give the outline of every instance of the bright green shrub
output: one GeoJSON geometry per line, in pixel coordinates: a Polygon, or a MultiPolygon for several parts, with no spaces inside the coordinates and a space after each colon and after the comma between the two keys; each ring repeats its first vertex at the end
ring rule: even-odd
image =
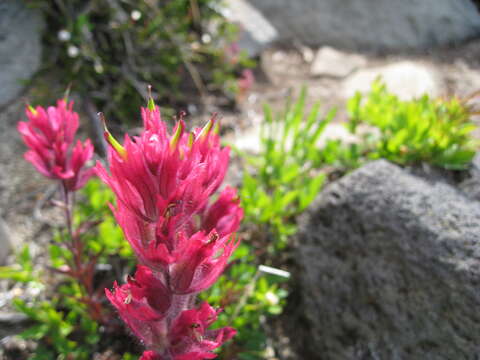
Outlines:
{"type": "Polygon", "coordinates": [[[427,94],[417,99],[405,101],[388,92],[386,86],[377,80],[372,86],[371,92],[364,96],[358,93],[348,101],[348,108],[350,115],[348,126],[352,132],[359,133],[358,125],[372,125],[375,129],[362,136],[361,152],[371,159],[384,158],[401,165],[417,164],[422,162],[450,169],[464,169],[471,162],[478,144],[471,133],[477,127],[471,120],[471,111],[464,101],[455,97],[448,99],[432,99],[427,94]]]}

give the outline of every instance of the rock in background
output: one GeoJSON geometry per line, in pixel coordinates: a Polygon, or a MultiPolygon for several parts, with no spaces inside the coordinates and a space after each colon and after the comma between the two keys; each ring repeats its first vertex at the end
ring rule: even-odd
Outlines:
{"type": "Polygon", "coordinates": [[[258,9],[257,9],[244,0],[228,0],[220,10],[227,19],[231,22],[238,24],[240,28],[238,43],[239,47],[247,52],[248,55],[252,57],[257,56],[266,48],[278,39],[278,34],[275,28],[265,18],[258,9]]]}
{"type": "Polygon", "coordinates": [[[423,49],[438,45],[462,41],[480,33],[480,16],[472,0],[341,0],[247,0],[250,4],[260,10],[277,31],[280,39],[286,42],[294,39],[311,46],[327,45],[354,50],[390,50],[423,49]]]}
{"type": "Polygon", "coordinates": [[[354,71],[366,65],[367,61],[363,56],[356,54],[348,54],[327,46],[326,46],[319,49],[312,62],[310,73],[314,76],[326,76],[343,78],[350,74],[354,71]]]}
{"type": "Polygon", "coordinates": [[[2,218],[0,216],[0,266],[6,265],[5,264],[6,260],[11,250],[11,242],[10,237],[9,230],[6,224],[2,218]]]}
{"type": "Polygon", "coordinates": [[[2,0],[0,3],[0,70],[0,106],[3,106],[18,96],[23,87],[24,82],[28,80],[38,70],[41,60],[41,30],[43,26],[43,20],[39,13],[33,9],[28,8],[24,5],[24,1],[16,0],[2,0]]]}
{"type": "Polygon", "coordinates": [[[342,84],[342,93],[345,98],[350,98],[358,91],[362,93],[368,93],[371,89],[371,84],[377,79],[381,79],[385,84],[389,90],[398,96],[403,100],[409,100],[413,98],[418,98],[425,94],[435,97],[443,95],[444,87],[442,76],[432,64],[409,61],[398,61],[379,66],[362,69],[348,77],[342,84]]]}
{"type": "Polygon", "coordinates": [[[474,359],[480,352],[480,203],[469,199],[454,187],[436,180],[431,182],[408,173],[382,159],[365,166],[326,188],[308,213],[301,220],[297,258],[300,269],[301,304],[298,308],[307,323],[301,346],[307,353],[305,358],[334,360],[357,359],[474,359]]]}

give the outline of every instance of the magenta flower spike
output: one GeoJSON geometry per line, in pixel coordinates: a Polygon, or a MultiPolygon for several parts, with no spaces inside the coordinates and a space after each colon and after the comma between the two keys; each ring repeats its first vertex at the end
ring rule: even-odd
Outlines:
{"type": "Polygon", "coordinates": [[[204,301],[198,309],[191,309],[183,311],[175,320],[172,325],[168,335],[168,342],[170,346],[167,353],[162,354],[163,350],[149,350],[144,352],[140,360],[164,360],[168,359],[177,360],[195,360],[212,359],[217,356],[211,351],[217,348],[230,339],[237,333],[234,329],[227,327],[215,330],[209,330],[210,325],[216,321],[219,311],[214,309],[204,301]]]}
{"type": "Polygon", "coordinates": [[[114,284],[114,291],[106,290],[107,297],[119,312],[120,316],[146,347],[142,360],[192,360],[209,359],[217,356],[211,351],[235,335],[235,330],[228,328],[213,330],[208,329],[217,317],[218,312],[205,303],[195,309],[196,294],[210,287],[223,272],[231,255],[239,243],[234,234],[243,216],[236,190],[227,186],[215,201],[211,199],[223,182],[229,162],[229,149],[221,147],[218,132],[218,124],[214,116],[203,128],[187,134],[182,116],[170,133],[161,119],[159,110],[150,99],[149,106],[141,111],[145,130],[139,136],[132,138],[126,136],[123,145],[119,144],[105,128],[105,136],[109,144],[108,152],[109,172],[98,162],[95,170],[103,181],[110,186],[116,195],[117,203],[112,209],[117,220],[140,262],[136,275],[121,286],[114,284]]]}
{"type": "Polygon", "coordinates": [[[77,113],[73,111],[73,103],[68,103],[63,99],[57,101],[57,106],[45,109],[39,106],[35,109],[27,105],[26,112],[29,122],[19,122],[18,130],[29,150],[25,154],[25,159],[31,163],[41,174],[51,179],[63,181],[68,191],[75,191],[81,188],[94,173],[94,169],[86,169],[86,164],[91,158],[93,154],[93,146],[89,139],[83,143],[79,141],[73,146],[74,140],[79,124],[79,118],[77,113]]]}
{"type": "Polygon", "coordinates": [[[234,336],[236,332],[234,329],[228,327],[215,330],[209,330],[210,325],[216,321],[219,310],[214,310],[208,303],[203,302],[198,309],[192,309],[183,311],[174,322],[169,336],[174,360],[191,360],[210,359],[216,357],[211,351],[217,348],[234,336]]]}

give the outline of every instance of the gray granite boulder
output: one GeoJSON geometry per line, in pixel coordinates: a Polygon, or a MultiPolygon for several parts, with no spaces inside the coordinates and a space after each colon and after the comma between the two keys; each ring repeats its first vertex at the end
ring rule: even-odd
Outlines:
{"type": "Polygon", "coordinates": [[[480,17],[477,9],[471,0],[326,0],[248,0],[251,4],[262,12],[265,17],[279,33],[279,38],[288,41],[294,39],[311,46],[327,45],[354,50],[390,50],[423,49],[438,45],[465,40],[480,33],[480,17]]]}
{"type": "Polygon", "coordinates": [[[299,247],[296,256],[300,270],[301,304],[298,308],[304,321],[306,336],[302,336],[302,346],[309,359],[345,360],[352,359],[407,359],[411,360],[448,359],[477,359],[480,354],[480,204],[446,183],[419,178],[384,160],[380,160],[366,165],[327,187],[320,195],[307,214],[300,219],[299,247]]]}
{"type": "Polygon", "coordinates": [[[18,96],[23,87],[24,82],[28,80],[39,68],[41,61],[41,32],[43,25],[43,20],[39,12],[24,5],[24,1],[18,0],[1,0],[0,5],[0,102],[0,106],[5,105],[18,96]]]}

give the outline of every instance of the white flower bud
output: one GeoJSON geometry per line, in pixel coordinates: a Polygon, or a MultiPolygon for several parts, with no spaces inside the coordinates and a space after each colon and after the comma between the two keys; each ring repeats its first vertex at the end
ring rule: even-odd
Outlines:
{"type": "Polygon", "coordinates": [[[63,29],[59,31],[57,35],[58,35],[58,39],[63,42],[69,41],[71,38],[71,33],[67,30],[63,29]]]}
{"type": "Polygon", "coordinates": [[[132,20],[134,21],[138,21],[142,16],[142,13],[138,10],[133,10],[130,15],[132,20]]]}
{"type": "Polygon", "coordinates": [[[67,50],[68,56],[74,58],[78,56],[80,51],[79,51],[78,47],[74,46],[75,45],[70,45],[67,50]]]}

